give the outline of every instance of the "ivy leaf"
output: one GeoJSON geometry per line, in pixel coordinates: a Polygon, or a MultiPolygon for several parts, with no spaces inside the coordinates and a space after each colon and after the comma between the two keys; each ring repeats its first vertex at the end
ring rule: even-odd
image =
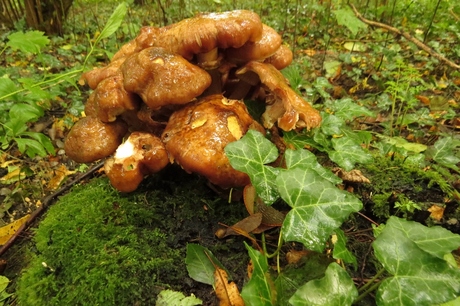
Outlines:
{"type": "Polygon", "coordinates": [[[353,169],[355,164],[359,162],[359,163],[363,164],[368,163],[373,161],[372,157],[369,153],[365,152],[363,148],[352,139],[348,137],[343,137],[339,138],[334,138],[331,140],[334,150],[328,151],[329,158],[336,163],[347,172],[353,169]]]}
{"type": "Polygon", "coordinates": [[[365,24],[356,17],[353,12],[349,7],[345,7],[345,8],[337,10],[335,10],[331,11],[335,14],[337,21],[338,24],[346,27],[351,31],[354,36],[357,34],[360,29],[364,29],[367,28],[366,24],[365,24]]]}
{"type": "Polygon", "coordinates": [[[40,49],[48,45],[50,41],[48,37],[44,36],[44,32],[38,31],[32,31],[24,32],[20,31],[12,33],[8,36],[8,40],[7,46],[11,47],[14,50],[19,50],[25,53],[31,53],[36,54],[40,53],[40,49]]]}
{"type": "Polygon", "coordinates": [[[217,258],[215,258],[211,251],[204,247],[197,244],[188,243],[187,245],[186,256],[185,261],[187,270],[190,277],[195,280],[209,285],[214,285],[215,280],[214,278],[215,266],[217,266],[225,270],[225,269],[222,265],[217,258]]]}
{"type": "Polygon", "coordinates": [[[358,211],[362,208],[362,203],[350,193],[339,189],[330,182],[322,177],[314,171],[306,171],[298,167],[280,172],[276,180],[279,192],[284,201],[290,205],[292,209],[287,215],[282,227],[283,237],[286,241],[297,241],[303,243],[307,249],[322,252],[326,242],[334,230],[340,226],[350,213],[358,211]]]}
{"type": "Polygon", "coordinates": [[[336,229],[332,241],[334,245],[333,254],[333,258],[342,260],[346,263],[352,264],[353,265],[355,270],[357,269],[357,261],[355,256],[348,250],[346,246],[347,240],[343,230],[339,229],[336,229]]]}
{"type": "Polygon", "coordinates": [[[438,163],[444,166],[454,170],[458,172],[460,170],[457,165],[460,161],[460,160],[455,154],[455,152],[460,145],[460,141],[455,140],[451,137],[444,137],[446,138],[441,138],[434,143],[434,145],[427,150],[427,157],[431,158],[438,163]]]}
{"type": "Polygon", "coordinates": [[[316,305],[320,306],[325,305],[351,305],[356,297],[358,296],[358,292],[352,280],[346,271],[336,263],[331,263],[328,267],[323,278],[317,280],[313,280],[307,283],[298,289],[295,294],[291,297],[289,301],[291,305],[316,305]]]}
{"type": "Polygon", "coordinates": [[[333,136],[334,135],[341,135],[342,133],[342,129],[341,129],[345,122],[340,118],[334,115],[332,115],[327,113],[323,113],[321,114],[322,118],[321,126],[320,128],[323,133],[327,135],[333,136]]]}
{"type": "Polygon", "coordinates": [[[106,38],[112,35],[120,26],[127,12],[127,3],[125,2],[121,2],[117,7],[109,18],[105,26],[98,37],[97,40],[96,44],[102,39],[106,38]]]}
{"type": "Polygon", "coordinates": [[[155,306],[187,306],[202,305],[202,301],[193,295],[187,297],[181,292],[170,290],[162,290],[158,295],[157,300],[155,306]]]}
{"type": "Polygon", "coordinates": [[[292,169],[299,167],[305,171],[313,170],[325,179],[336,185],[342,183],[341,179],[335,175],[330,170],[325,168],[317,162],[316,156],[308,150],[292,150],[288,149],[285,153],[285,157],[287,168],[292,169]]]}
{"type": "Polygon", "coordinates": [[[436,227],[430,228],[408,221],[391,216],[385,227],[373,243],[375,255],[389,273],[394,276],[384,279],[378,289],[376,300],[378,305],[435,305],[455,299],[460,291],[460,270],[442,259],[440,255],[450,251],[460,245],[458,236],[436,227]]]}
{"type": "Polygon", "coordinates": [[[269,267],[267,261],[267,257],[252,248],[244,242],[247,250],[252,261],[254,268],[251,279],[249,281],[242,289],[241,295],[247,305],[265,305],[269,306],[273,305],[276,300],[276,293],[274,284],[268,271],[269,267]]]}
{"type": "Polygon", "coordinates": [[[346,121],[350,121],[358,117],[366,116],[369,117],[375,117],[375,114],[367,108],[356,103],[357,102],[350,98],[345,98],[343,99],[335,100],[333,104],[330,106],[334,113],[334,115],[346,121]]]}
{"type": "Polygon", "coordinates": [[[225,148],[225,152],[233,168],[248,174],[252,184],[255,188],[258,195],[266,204],[271,204],[278,199],[279,196],[276,188],[275,181],[276,177],[279,172],[279,169],[264,165],[275,161],[279,154],[276,146],[267,139],[259,132],[253,130],[249,130],[240,140],[228,144],[225,148]]]}

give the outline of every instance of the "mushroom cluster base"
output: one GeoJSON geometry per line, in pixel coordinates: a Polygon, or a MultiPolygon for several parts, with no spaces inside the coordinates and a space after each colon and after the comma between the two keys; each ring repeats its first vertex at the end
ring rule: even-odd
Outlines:
{"type": "Polygon", "coordinates": [[[106,67],[94,69],[83,74],[80,83],[87,83],[93,90],[85,106],[86,116],[75,124],[65,141],[65,150],[68,156],[77,162],[87,163],[107,157],[104,169],[114,187],[123,192],[134,191],[146,176],[158,172],[171,163],[177,163],[186,171],[203,175],[212,183],[224,188],[244,186],[250,183],[247,175],[232,168],[224,152],[225,145],[241,138],[250,128],[263,132],[267,129],[278,128],[285,131],[316,128],[322,122],[319,112],[292,90],[280,71],[291,63],[293,55],[275,30],[262,22],[256,13],[244,10],[237,10],[228,12],[204,14],[163,27],[143,27],[136,38],[121,47],[106,67]],[[244,102],[246,98],[266,104],[266,109],[259,122],[250,116],[244,102]]]}

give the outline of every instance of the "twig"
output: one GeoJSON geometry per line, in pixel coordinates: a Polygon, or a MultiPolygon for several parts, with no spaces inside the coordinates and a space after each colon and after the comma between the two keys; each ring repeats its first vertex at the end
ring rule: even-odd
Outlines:
{"type": "Polygon", "coordinates": [[[435,58],[445,63],[451,67],[456,69],[460,69],[460,65],[458,65],[432,49],[419,40],[409,34],[389,25],[378,22],[372,21],[365,18],[359,13],[353,4],[350,4],[351,8],[358,19],[367,24],[373,26],[379,27],[402,36],[413,43],[419,48],[425,51],[435,58]]]}
{"type": "Polygon", "coordinates": [[[95,165],[86,172],[73,180],[66,184],[58,190],[44,198],[42,205],[37,208],[29,217],[25,223],[21,225],[18,229],[5,244],[1,247],[0,252],[0,257],[13,245],[16,240],[35,220],[39,216],[45,211],[55,198],[61,195],[68,190],[74,185],[79,182],[91,175],[96,171],[104,165],[104,159],[95,165]]]}

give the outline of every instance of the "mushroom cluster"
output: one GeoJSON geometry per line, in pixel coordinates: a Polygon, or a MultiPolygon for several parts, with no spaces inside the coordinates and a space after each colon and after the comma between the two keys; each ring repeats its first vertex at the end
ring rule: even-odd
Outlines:
{"type": "Polygon", "coordinates": [[[106,67],[94,69],[83,74],[81,81],[87,83],[93,91],[85,104],[85,116],[74,125],[65,141],[65,153],[76,162],[86,163],[107,157],[104,168],[113,186],[124,193],[135,190],[146,175],[158,172],[170,163],[177,162],[185,171],[201,174],[214,184],[224,188],[248,185],[249,180],[247,175],[233,169],[223,151],[227,144],[240,138],[250,129],[262,131],[276,126],[285,131],[319,126],[321,118],[318,112],[292,90],[280,71],[292,62],[292,52],[283,44],[280,35],[272,28],[262,23],[257,13],[245,10],[238,10],[228,12],[204,14],[164,27],[143,27],[135,39],[122,46],[106,67]],[[267,106],[259,124],[250,116],[242,99],[259,100],[267,106]]]}

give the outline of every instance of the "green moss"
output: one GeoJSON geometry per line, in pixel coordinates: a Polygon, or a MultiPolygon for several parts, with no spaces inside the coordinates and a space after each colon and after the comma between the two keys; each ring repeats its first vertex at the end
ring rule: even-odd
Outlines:
{"type": "Polygon", "coordinates": [[[419,204],[427,202],[440,203],[444,203],[444,197],[452,197],[453,191],[451,185],[444,176],[434,169],[423,169],[407,162],[404,158],[395,156],[391,157],[376,156],[373,164],[365,165],[364,173],[369,177],[372,183],[368,192],[371,195],[366,208],[371,210],[374,216],[384,221],[391,215],[401,213],[401,218],[405,211],[395,208],[395,203],[399,202],[403,199],[419,204]]]}
{"type": "Polygon", "coordinates": [[[21,305],[118,305],[154,304],[156,296],[162,289],[171,287],[181,291],[187,274],[184,264],[186,242],[202,237],[201,244],[220,245],[214,240],[213,227],[218,221],[229,222],[242,217],[244,209],[237,204],[229,205],[205,188],[201,182],[191,181],[189,176],[186,183],[159,177],[152,179],[137,192],[127,195],[121,195],[111,187],[106,179],[100,178],[75,188],[52,207],[36,231],[35,240],[37,252],[19,280],[17,295],[21,305]],[[202,208],[205,202],[209,206],[208,211],[202,208]]]}

